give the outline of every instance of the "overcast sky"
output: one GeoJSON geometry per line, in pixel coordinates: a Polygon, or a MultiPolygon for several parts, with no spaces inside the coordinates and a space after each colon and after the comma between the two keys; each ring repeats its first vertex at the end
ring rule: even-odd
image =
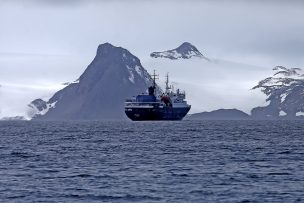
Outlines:
{"type": "Polygon", "coordinates": [[[40,95],[48,97],[51,92],[59,88],[60,83],[76,79],[91,61],[95,54],[98,44],[108,42],[128,49],[142,60],[146,60],[151,52],[166,50],[176,47],[185,41],[191,42],[207,57],[229,60],[271,69],[275,65],[283,65],[289,67],[303,67],[304,57],[304,5],[303,1],[257,1],[249,1],[173,0],[69,0],[0,0],[0,85],[0,111],[5,111],[3,106],[8,105],[4,101],[4,97],[14,98],[14,94],[6,95],[10,92],[31,91],[23,102],[27,102],[32,98],[40,95]]]}

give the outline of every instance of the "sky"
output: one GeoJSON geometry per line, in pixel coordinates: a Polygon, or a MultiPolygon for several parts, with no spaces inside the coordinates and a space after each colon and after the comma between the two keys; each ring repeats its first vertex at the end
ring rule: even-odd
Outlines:
{"type": "Polygon", "coordinates": [[[38,97],[47,99],[57,90],[62,88],[62,83],[75,81],[92,60],[95,55],[98,44],[109,42],[114,45],[126,48],[141,59],[144,64],[150,64],[149,54],[154,51],[160,51],[174,48],[186,41],[190,42],[198,48],[207,57],[235,62],[264,68],[268,71],[276,65],[282,65],[288,67],[303,67],[304,57],[304,1],[267,0],[269,1],[254,0],[250,1],[233,0],[186,0],[74,0],[0,0],[0,116],[12,116],[20,114],[29,102],[38,97]]]}

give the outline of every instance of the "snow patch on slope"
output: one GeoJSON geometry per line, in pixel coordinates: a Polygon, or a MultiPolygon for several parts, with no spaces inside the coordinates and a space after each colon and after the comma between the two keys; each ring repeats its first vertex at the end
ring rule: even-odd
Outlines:
{"type": "Polygon", "coordinates": [[[135,79],[134,81],[135,78],[133,72],[133,68],[129,67],[131,66],[126,65],[127,68],[129,72],[129,77],[128,78],[130,82],[135,83],[135,79]]]}
{"type": "Polygon", "coordinates": [[[146,85],[148,85],[148,86],[152,84],[152,79],[150,75],[147,71],[147,70],[142,67],[138,65],[134,65],[136,66],[134,67],[127,65],[126,66],[127,68],[129,73],[129,77],[128,78],[130,82],[135,83],[135,79],[136,77],[140,77],[144,78],[146,85]]]}
{"type": "Polygon", "coordinates": [[[142,69],[141,71],[142,68],[140,66],[136,65],[135,68],[136,72],[141,76],[142,76],[142,69]]]}
{"type": "Polygon", "coordinates": [[[71,84],[78,84],[79,83],[79,79],[76,80],[72,82],[66,82],[61,85],[67,86],[71,84]]]}
{"type": "Polygon", "coordinates": [[[51,108],[55,108],[57,101],[49,104],[47,104],[47,108],[42,111],[39,111],[41,112],[37,114],[40,115],[45,115],[51,108]]]}

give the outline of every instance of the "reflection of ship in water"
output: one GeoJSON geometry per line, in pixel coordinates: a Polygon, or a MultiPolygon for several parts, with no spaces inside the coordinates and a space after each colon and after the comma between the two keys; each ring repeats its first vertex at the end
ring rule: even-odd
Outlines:
{"type": "Polygon", "coordinates": [[[153,84],[148,89],[148,94],[144,94],[138,95],[132,99],[127,99],[125,103],[125,112],[128,117],[132,120],[136,121],[149,120],[179,120],[183,119],[190,109],[192,105],[188,105],[185,99],[185,92],[181,92],[178,88],[175,93],[173,88],[169,86],[169,78],[167,73],[166,82],[166,88],[165,92],[157,96],[155,92],[156,86],[155,82],[156,78],[155,71],[153,75],[153,84]]]}

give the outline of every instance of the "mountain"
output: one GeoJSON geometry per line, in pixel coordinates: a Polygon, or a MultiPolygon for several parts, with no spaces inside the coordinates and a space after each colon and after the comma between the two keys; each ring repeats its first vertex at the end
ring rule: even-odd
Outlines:
{"type": "Polygon", "coordinates": [[[255,86],[251,89],[260,89],[267,97],[266,101],[269,102],[267,106],[263,106],[257,107],[252,109],[251,113],[253,117],[260,119],[275,119],[283,115],[289,118],[295,118],[299,115],[303,115],[304,109],[304,75],[303,71],[299,68],[288,68],[281,66],[277,66],[272,70],[276,72],[271,77],[267,77],[263,80],[262,80],[255,86]]]}
{"type": "Polygon", "coordinates": [[[34,119],[43,120],[90,120],[113,119],[121,119],[126,118],[124,112],[124,102],[126,98],[145,92],[152,82],[152,78],[143,67],[139,59],[124,48],[114,46],[108,43],[98,45],[97,54],[91,63],[80,77],[75,82],[68,84],[68,86],[57,92],[46,102],[40,99],[35,100],[29,105],[34,113],[34,119]]]}
{"type": "Polygon", "coordinates": [[[239,110],[235,109],[221,109],[217,110],[209,112],[196,113],[191,115],[187,117],[187,119],[192,120],[246,120],[250,119],[250,116],[247,114],[239,110]]]}
{"type": "Polygon", "coordinates": [[[166,58],[174,60],[179,59],[189,59],[193,57],[200,58],[208,60],[210,60],[204,56],[195,46],[188,42],[185,42],[175,49],[170,50],[161,52],[154,52],[150,54],[151,57],[156,58],[166,58]]]}

